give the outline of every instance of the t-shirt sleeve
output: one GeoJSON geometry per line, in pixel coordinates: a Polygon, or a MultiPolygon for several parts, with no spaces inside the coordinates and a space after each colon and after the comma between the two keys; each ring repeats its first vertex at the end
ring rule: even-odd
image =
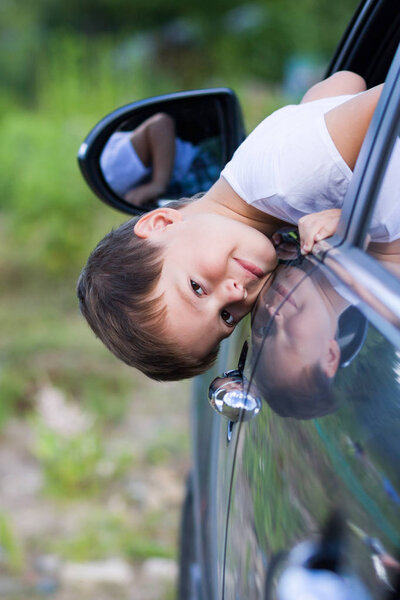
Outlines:
{"type": "Polygon", "coordinates": [[[276,145],[279,134],[280,125],[287,114],[295,107],[289,106],[277,111],[262,121],[243,142],[236,151],[231,160],[226,166],[221,173],[237,194],[250,204],[261,198],[267,198],[278,193],[276,173],[276,145]]]}
{"type": "Polygon", "coordinates": [[[391,242],[400,238],[400,212],[399,208],[400,188],[400,139],[397,138],[394,145],[379,192],[370,225],[368,231],[371,237],[372,241],[383,242],[391,242]]]}
{"type": "Polygon", "coordinates": [[[131,132],[116,132],[110,137],[103,150],[100,159],[100,165],[104,176],[108,184],[116,194],[123,196],[130,189],[139,183],[143,178],[151,173],[151,169],[144,166],[136,152],[131,142],[131,132]]]}
{"type": "Polygon", "coordinates": [[[299,105],[288,106],[275,112],[258,126],[239,148],[222,173],[232,187],[244,200],[265,212],[291,223],[297,223],[301,216],[330,208],[341,207],[352,173],[337,149],[328,131],[325,120],[325,113],[350,97],[336,97],[299,105]]]}
{"type": "Polygon", "coordinates": [[[321,112],[305,111],[298,110],[296,114],[292,114],[287,123],[287,134],[281,137],[276,151],[275,166],[279,201],[290,208],[303,214],[307,214],[333,208],[341,207],[352,173],[333,142],[326,125],[325,114],[321,112]]]}

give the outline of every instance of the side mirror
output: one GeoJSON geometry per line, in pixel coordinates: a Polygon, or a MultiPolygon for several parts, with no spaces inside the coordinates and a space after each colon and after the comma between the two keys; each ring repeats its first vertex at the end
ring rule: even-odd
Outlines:
{"type": "Polygon", "coordinates": [[[138,101],[117,109],[102,119],[87,136],[81,145],[78,154],[78,160],[81,171],[88,185],[101,200],[119,210],[131,214],[142,214],[169,201],[191,196],[197,193],[207,191],[218,178],[221,170],[230,159],[235,150],[244,138],[243,120],[238,100],[233,91],[225,88],[212,89],[169,94],[138,101]]]}

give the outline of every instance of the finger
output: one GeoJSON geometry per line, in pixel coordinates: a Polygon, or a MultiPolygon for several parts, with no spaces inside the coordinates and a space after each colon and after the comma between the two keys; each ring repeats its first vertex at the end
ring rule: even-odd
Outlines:
{"type": "Polygon", "coordinates": [[[302,255],[311,251],[315,241],[316,237],[319,233],[319,229],[318,225],[314,222],[308,221],[308,223],[299,223],[300,246],[302,255]]]}
{"type": "Polygon", "coordinates": [[[334,234],[336,230],[336,226],[333,225],[335,224],[328,224],[330,225],[326,225],[322,226],[315,236],[315,241],[319,241],[327,238],[334,234]]]}

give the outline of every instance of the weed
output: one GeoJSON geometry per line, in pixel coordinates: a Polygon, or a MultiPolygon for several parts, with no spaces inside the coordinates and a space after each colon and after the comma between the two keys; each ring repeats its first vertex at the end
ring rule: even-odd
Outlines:
{"type": "Polygon", "coordinates": [[[152,557],[175,558],[174,548],[149,536],[131,523],[122,515],[108,514],[101,511],[94,514],[82,527],[77,535],[63,540],[58,540],[51,548],[67,560],[78,561],[98,560],[115,555],[122,556],[128,560],[139,561],[152,557]]]}
{"type": "Polygon", "coordinates": [[[17,573],[21,572],[24,560],[22,548],[16,536],[8,516],[4,513],[0,513],[0,562],[13,573],[17,573]]]}
{"type": "Polygon", "coordinates": [[[99,493],[105,484],[121,476],[128,470],[132,463],[132,456],[125,451],[120,451],[113,456],[103,443],[100,433],[93,428],[89,428],[85,431],[71,436],[64,436],[44,424],[37,418],[32,421],[36,436],[35,453],[43,468],[45,479],[45,489],[49,494],[62,498],[68,498],[99,493]]]}

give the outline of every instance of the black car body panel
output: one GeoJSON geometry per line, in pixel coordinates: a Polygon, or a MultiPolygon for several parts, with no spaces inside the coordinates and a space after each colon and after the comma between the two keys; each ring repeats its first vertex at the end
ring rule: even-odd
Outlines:
{"type": "Polygon", "coordinates": [[[271,570],[285,570],[285,554],[301,542],[317,539],[330,515],[339,510],[348,530],[340,543],[346,573],[357,577],[368,588],[372,598],[378,598],[388,591],[389,576],[382,561],[382,555],[397,557],[400,539],[400,479],[398,470],[400,413],[399,356],[395,348],[378,330],[362,321],[361,345],[336,376],[329,396],[307,406],[308,386],[313,385],[312,374],[303,395],[297,382],[290,388],[297,352],[301,353],[306,369],[307,343],[318,355],[323,353],[323,333],[330,326],[321,297],[315,290],[327,276],[340,289],[340,285],[323,266],[306,261],[301,265],[281,265],[271,288],[261,295],[253,325],[252,355],[247,366],[249,386],[255,385],[265,401],[262,412],[250,423],[242,425],[236,448],[234,481],[231,499],[225,574],[225,598],[254,598],[275,597],[271,570]],[[274,330],[281,315],[289,322],[293,317],[292,336],[286,347],[274,330]],[[282,298],[273,317],[266,316],[266,305],[276,304],[278,295],[282,298]],[[282,281],[292,290],[285,299],[282,281]],[[277,376],[283,382],[281,394],[275,380],[277,376]]]}

